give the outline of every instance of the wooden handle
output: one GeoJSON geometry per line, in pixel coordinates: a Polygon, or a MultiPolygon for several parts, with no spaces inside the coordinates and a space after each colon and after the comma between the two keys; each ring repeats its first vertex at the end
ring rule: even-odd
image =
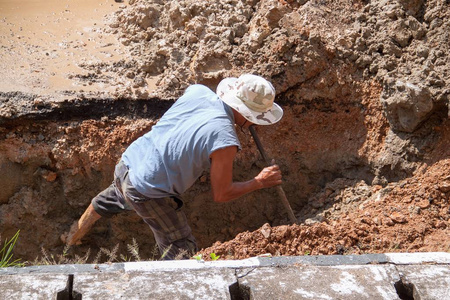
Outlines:
{"type": "MultiPolygon", "coordinates": [[[[297,220],[287,198],[283,189],[281,185],[277,185],[279,186],[276,186],[278,194],[288,214],[289,218],[292,223],[297,224],[297,220]]],[[[271,163],[271,162],[265,152],[261,142],[258,137],[255,130],[252,124],[252,126],[248,127],[252,135],[256,145],[263,158],[270,167],[271,163]]]]}

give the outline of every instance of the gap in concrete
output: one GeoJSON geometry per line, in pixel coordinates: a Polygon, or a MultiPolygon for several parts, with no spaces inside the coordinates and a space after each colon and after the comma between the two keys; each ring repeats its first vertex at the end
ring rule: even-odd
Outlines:
{"type": "Polygon", "coordinates": [[[230,299],[233,300],[250,300],[250,287],[247,286],[243,284],[240,284],[238,281],[229,286],[230,299]]]}
{"type": "Polygon", "coordinates": [[[400,280],[394,283],[394,286],[396,291],[398,295],[401,300],[420,300],[414,298],[413,294],[414,289],[414,285],[410,283],[407,282],[403,276],[400,276],[400,280]]]}
{"type": "Polygon", "coordinates": [[[235,274],[237,281],[231,285],[229,287],[229,291],[231,300],[250,300],[251,298],[251,290],[249,286],[240,282],[239,280],[244,277],[246,276],[255,270],[255,268],[252,268],[244,274],[240,275],[238,273],[239,269],[235,269],[235,274]]]}
{"type": "Polygon", "coordinates": [[[57,292],[56,299],[57,300],[82,300],[82,294],[78,292],[73,290],[74,276],[74,274],[69,274],[66,286],[63,290],[57,292]]]}

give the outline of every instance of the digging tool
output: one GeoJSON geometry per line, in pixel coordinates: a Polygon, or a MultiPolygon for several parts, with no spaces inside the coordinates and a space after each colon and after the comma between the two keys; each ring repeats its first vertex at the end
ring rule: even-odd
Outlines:
{"type": "MultiPolygon", "coordinates": [[[[284,191],[281,185],[277,185],[279,186],[276,186],[278,194],[281,199],[284,206],[289,216],[290,221],[295,224],[297,223],[297,220],[291,207],[288,201],[284,191]]],[[[266,163],[270,166],[272,164],[268,157],[267,156],[256,132],[253,126],[253,125],[248,128],[249,129],[252,135],[258,149],[266,163]]]]}

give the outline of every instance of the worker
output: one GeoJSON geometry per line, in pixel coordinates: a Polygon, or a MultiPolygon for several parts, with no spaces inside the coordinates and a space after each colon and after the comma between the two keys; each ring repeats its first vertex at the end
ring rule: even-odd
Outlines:
{"type": "Polygon", "coordinates": [[[122,155],[120,162],[116,165],[113,183],[95,197],[80,219],[71,226],[70,231],[61,237],[69,245],[80,244],[82,238],[99,218],[112,216],[127,210],[134,210],[152,230],[160,252],[165,254],[163,259],[188,258],[197,252],[197,245],[183,210],[182,194],[209,168],[213,200],[217,202],[228,202],[253,191],[281,184],[282,176],[279,168],[276,164],[265,168],[255,177],[245,182],[232,182],[233,162],[238,151],[241,147],[236,131],[236,125],[243,129],[253,125],[268,125],[276,123],[282,118],[283,110],[274,102],[275,90],[270,82],[259,76],[248,74],[244,74],[237,78],[232,77],[223,79],[217,87],[216,93],[204,85],[196,84],[188,87],[183,94],[170,108],[150,131],[133,142],[122,155]]]}

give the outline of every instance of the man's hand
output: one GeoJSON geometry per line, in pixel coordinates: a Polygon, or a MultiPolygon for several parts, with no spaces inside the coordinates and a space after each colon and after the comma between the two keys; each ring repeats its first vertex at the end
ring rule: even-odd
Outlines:
{"type": "Polygon", "coordinates": [[[281,172],[278,165],[273,165],[263,169],[255,178],[255,179],[259,184],[261,189],[263,188],[267,188],[282,184],[282,177],[281,172]]]}
{"type": "Polygon", "coordinates": [[[215,202],[226,202],[240,197],[246,194],[259,189],[270,187],[281,184],[281,172],[278,166],[274,165],[264,168],[254,179],[244,182],[233,182],[232,178],[233,172],[233,161],[237,152],[237,147],[233,146],[217,150],[211,154],[211,172],[210,172],[213,195],[215,202]]]}

